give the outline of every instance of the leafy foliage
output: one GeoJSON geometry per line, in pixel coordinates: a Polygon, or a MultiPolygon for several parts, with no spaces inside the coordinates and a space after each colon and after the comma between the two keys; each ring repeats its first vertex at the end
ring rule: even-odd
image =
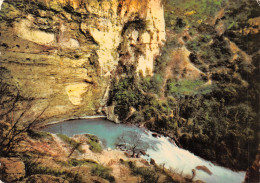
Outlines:
{"type": "Polygon", "coordinates": [[[254,34],[239,30],[246,30],[252,26],[247,19],[260,16],[259,12],[253,7],[254,1],[228,2],[224,0],[190,0],[178,1],[167,0],[165,4],[165,13],[166,27],[168,35],[166,44],[161,51],[161,55],[156,59],[154,75],[150,76],[137,78],[134,73],[127,73],[127,76],[116,84],[111,97],[116,104],[116,114],[121,114],[121,119],[125,118],[131,106],[137,109],[127,121],[135,123],[140,123],[151,129],[166,133],[176,138],[184,147],[205,158],[234,169],[245,169],[255,156],[258,139],[257,135],[258,131],[257,117],[259,109],[259,80],[259,64],[256,60],[260,58],[256,48],[258,44],[259,33],[254,34]],[[166,69],[172,58],[171,51],[177,47],[182,46],[177,43],[176,35],[182,36],[183,32],[188,33],[188,39],[183,39],[184,45],[190,52],[190,61],[205,74],[205,78],[195,81],[173,78],[164,83],[166,69]],[[251,63],[244,57],[244,53],[234,51],[229,40],[235,42],[237,46],[248,54],[252,54],[253,62],[251,63]],[[219,22],[224,24],[224,33],[220,34],[218,28],[219,22]],[[165,92],[163,96],[161,91],[165,92]]]}
{"type": "Polygon", "coordinates": [[[188,80],[184,80],[182,81],[177,81],[179,82],[172,81],[168,81],[168,92],[171,96],[172,95],[176,96],[185,95],[183,94],[188,95],[194,94],[192,95],[198,94],[211,92],[211,86],[207,87],[203,87],[204,82],[200,80],[194,81],[188,80]]]}
{"type": "Polygon", "coordinates": [[[178,0],[174,1],[170,0],[167,0],[165,4],[165,19],[167,28],[177,30],[177,32],[183,30],[184,27],[189,26],[189,27],[198,25],[202,22],[204,22],[210,17],[216,13],[226,2],[226,0],[178,0]]]}
{"type": "Polygon", "coordinates": [[[90,146],[90,150],[97,153],[101,153],[103,149],[101,143],[99,141],[98,137],[94,135],[86,134],[87,135],[84,135],[88,137],[88,141],[87,142],[90,146]]]}
{"type": "Polygon", "coordinates": [[[121,78],[117,84],[116,82],[112,92],[110,94],[110,102],[108,103],[116,102],[116,106],[115,113],[119,115],[120,119],[125,119],[127,116],[129,109],[131,106],[136,108],[144,101],[144,97],[135,85],[135,81],[134,77],[128,77],[124,78],[121,78]]]}

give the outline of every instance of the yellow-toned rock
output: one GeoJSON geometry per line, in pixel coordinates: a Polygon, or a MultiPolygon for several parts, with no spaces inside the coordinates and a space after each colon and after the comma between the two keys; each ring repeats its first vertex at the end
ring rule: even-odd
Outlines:
{"type": "Polygon", "coordinates": [[[70,101],[73,105],[80,105],[82,101],[82,96],[81,98],[82,94],[84,94],[87,90],[88,84],[84,83],[78,83],[80,84],[76,84],[68,85],[65,89],[70,101]]]}
{"type": "MultiPolygon", "coordinates": [[[[173,58],[170,65],[171,65],[171,69],[174,69],[178,70],[178,73],[174,73],[176,77],[180,79],[183,78],[191,80],[195,80],[200,79],[203,74],[204,76],[204,73],[192,64],[189,58],[190,52],[186,47],[180,47],[182,48],[174,49],[171,54],[171,58],[173,58]]],[[[171,76],[172,72],[172,70],[170,73],[171,76]]],[[[167,70],[166,72],[168,72],[167,70]]]]}
{"type": "Polygon", "coordinates": [[[3,181],[9,182],[13,182],[17,181],[25,176],[25,166],[23,162],[20,159],[16,158],[0,158],[0,176],[3,181]]]}
{"type": "Polygon", "coordinates": [[[34,19],[31,16],[30,18],[21,20],[20,22],[15,23],[15,30],[18,36],[24,39],[40,44],[48,44],[52,43],[55,39],[55,35],[52,33],[48,33],[43,31],[37,30],[35,30],[31,29],[31,25],[34,19]]]}
{"type": "Polygon", "coordinates": [[[32,101],[31,108],[25,118],[31,119],[47,107],[41,117],[45,122],[49,121],[67,119],[71,117],[97,114],[105,104],[105,92],[118,68],[118,63],[122,63],[127,67],[135,68],[137,73],[141,72],[145,75],[152,75],[155,58],[160,54],[160,47],[165,43],[165,34],[164,11],[161,0],[147,0],[143,1],[137,0],[90,0],[29,0],[23,2],[23,6],[17,1],[5,1],[2,8],[5,13],[1,15],[0,26],[1,33],[0,38],[1,65],[0,71],[6,73],[5,77],[1,74],[0,79],[19,90],[19,94],[25,99],[19,110],[26,106],[26,102],[32,101]],[[11,6],[15,16],[7,13],[11,6]]]}

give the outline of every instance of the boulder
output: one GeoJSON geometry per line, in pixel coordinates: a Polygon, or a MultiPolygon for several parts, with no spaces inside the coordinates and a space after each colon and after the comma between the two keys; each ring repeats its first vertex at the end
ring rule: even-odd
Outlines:
{"type": "Polygon", "coordinates": [[[158,137],[158,134],[156,133],[152,133],[153,138],[154,137],[158,137]]]}
{"type": "Polygon", "coordinates": [[[132,156],[127,152],[124,153],[126,157],[131,158],[132,156]]]}
{"type": "Polygon", "coordinates": [[[247,169],[245,178],[244,182],[246,183],[249,182],[259,182],[259,178],[260,162],[260,144],[258,147],[258,152],[256,156],[256,158],[250,167],[247,169]]]}
{"type": "Polygon", "coordinates": [[[4,181],[5,182],[13,182],[22,179],[25,175],[25,166],[23,162],[18,158],[0,158],[0,179],[4,181]]]}
{"type": "Polygon", "coordinates": [[[136,110],[135,108],[131,106],[129,109],[129,111],[127,117],[125,118],[125,122],[126,121],[133,115],[136,110]]]}
{"type": "Polygon", "coordinates": [[[196,168],[197,170],[201,170],[209,174],[210,175],[212,175],[212,173],[207,167],[203,165],[204,166],[197,166],[196,168]]]}
{"type": "Polygon", "coordinates": [[[154,159],[151,158],[150,163],[150,164],[155,165],[156,164],[154,159]]]}
{"type": "Polygon", "coordinates": [[[194,169],[192,169],[192,179],[191,177],[192,181],[195,177],[196,175],[196,170],[194,169]]]}
{"type": "Polygon", "coordinates": [[[142,155],[146,155],[146,152],[144,150],[140,150],[140,152],[142,155]]]}
{"type": "Polygon", "coordinates": [[[104,107],[104,112],[106,113],[107,119],[116,123],[120,123],[119,116],[114,113],[114,111],[115,105],[111,105],[111,106],[104,107]]]}

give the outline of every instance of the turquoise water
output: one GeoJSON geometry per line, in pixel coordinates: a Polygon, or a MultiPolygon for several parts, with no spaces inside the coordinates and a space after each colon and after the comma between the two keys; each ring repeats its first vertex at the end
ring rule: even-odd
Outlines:
{"type": "Polygon", "coordinates": [[[72,136],[78,134],[84,134],[89,133],[98,136],[104,146],[114,149],[119,137],[128,133],[136,134],[140,134],[141,141],[142,144],[147,145],[146,152],[149,156],[142,156],[149,161],[152,157],[156,162],[158,164],[164,164],[166,168],[171,168],[180,173],[181,172],[185,175],[192,175],[192,169],[196,169],[196,166],[205,166],[212,172],[212,176],[200,170],[196,170],[196,175],[195,179],[202,180],[208,183],[239,183],[243,182],[245,176],[245,172],[235,172],[229,169],[219,166],[215,165],[210,162],[203,159],[184,149],[180,148],[171,142],[168,137],[160,136],[162,137],[153,137],[151,132],[135,126],[131,125],[120,124],[116,124],[104,119],[83,119],[79,120],[72,120],[50,125],[41,130],[53,133],[60,133],[64,134],[68,136],[72,136]]]}
{"type": "Polygon", "coordinates": [[[54,133],[59,133],[64,134],[71,137],[74,135],[79,134],[85,134],[87,133],[92,134],[98,136],[102,143],[105,147],[109,147],[113,149],[115,148],[115,144],[117,141],[118,137],[122,136],[124,133],[129,132],[138,133],[142,133],[143,131],[142,129],[132,125],[125,125],[121,124],[119,125],[104,119],[81,119],[79,120],[71,120],[47,126],[42,129],[44,131],[54,133]]]}

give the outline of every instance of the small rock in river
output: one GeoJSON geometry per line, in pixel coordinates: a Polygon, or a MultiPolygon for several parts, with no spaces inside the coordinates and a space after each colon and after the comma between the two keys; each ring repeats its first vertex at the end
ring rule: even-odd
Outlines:
{"type": "Polygon", "coordinates": [[[212,175],[212,172],[205,166],[197,166],[196,168],[197,170],[201,170],[209,174],[210,175],[212,175]]]}
{"type": "Polygon", "coordinates": [[[151,158],[150,163],[150,164],[155,165],[155,160],[151,158]]]}
{"type": "Polygon", "coordinates": [[[158,137],[158,134],[154,133],[152,133],[153,138],[154,137],[158,137]]]}

